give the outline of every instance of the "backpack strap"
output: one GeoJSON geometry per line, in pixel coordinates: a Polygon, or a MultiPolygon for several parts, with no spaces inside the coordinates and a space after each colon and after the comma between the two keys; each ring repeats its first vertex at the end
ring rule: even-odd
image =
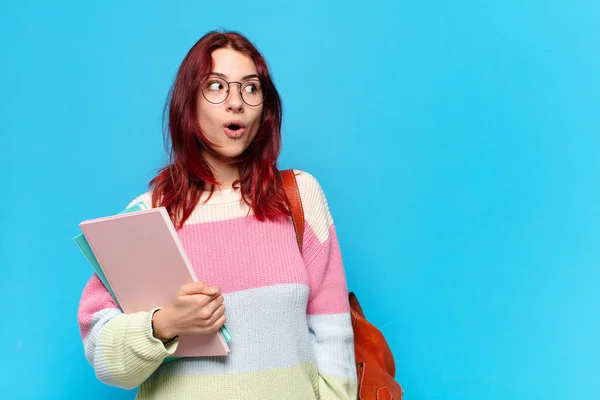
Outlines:
{"type": "Polygon", "coordinates": [[[297,181],[293,169],[288,169],[280,172],[288,202],[292,215],[292,219],[296,234],[297,242],[301,253],[302,251],[303,237],[305,220],[304,213],[297,181]]]}
{"type": "MultiPolygon", "coordinates": [[[[403,400],[403,389],[395,379],[395,360],[386,339],[380,331],[366,319],[356,296],[352,291],[348,295],[354,338],[354,344],[357,367],[357,377],[359,398],[368,398],[361,394],[364,393],[369,399],[382,396],[391,399],[403,400]],[[367,363],[371,366],[368,370],[364,368],[367,363]],[[387,394],[381,392],[385,390],[387,394]]],[[[301,253],[305,218],[296,178],[293,170],[289,169],[280,172],[285,191],[290,209],[299,248],[301,253]]]]}

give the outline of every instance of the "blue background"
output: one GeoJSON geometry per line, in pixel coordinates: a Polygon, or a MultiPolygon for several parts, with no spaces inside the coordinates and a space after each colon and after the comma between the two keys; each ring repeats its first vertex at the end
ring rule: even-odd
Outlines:
{"type": "Polygon", "coordinates": [[[294,2],[232,1],[220,4],[194,1],[98,2],[4,1],[0,7],[1,68],[0,73],[1,190],[0,203],[0,325],[0,397],[4,399],[133,399],[134,393],[99,384],[85,359],[76,320],[78,300],[91,271],[71,240],[81,220],[118,212],[130,199],[146,190],[146,184],[165,160],[161,131],[161,112],[167,90],[185,53],[206,31],[217,28],[237,29],[252,39],[267,58],[284,103],[284,146],[280,166],[306,169],[318,178],[325,190],[340,237],[350,288],[357,293],[368,317],[384,332],[396,357],[397,375],[408,400],[599,399],[600,349],[599,283],[600,242],[599,138],[600,118],[600,3],[591,0],[479,1],[362,2],[307,0],[294,2]]]}

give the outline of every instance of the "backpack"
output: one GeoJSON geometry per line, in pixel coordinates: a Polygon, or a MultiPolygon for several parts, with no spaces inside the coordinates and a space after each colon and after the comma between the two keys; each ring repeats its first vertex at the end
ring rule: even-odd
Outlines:
{"type": "MultiPolygon", "coordinates": [[[[349,300],[352,324],[354,335],[354,341],[358,388],[357,400],[402,400],[403,390],[395,379],[395,362],[391,350],[382,333],[366,319],[356,296],[353,292],[349,292],[349,300]]],[[[304,229],[304,214],[299,191],[295,175],[292,169],[281,171],[281,176],[292,215],[292,219],[299,248],[301,252],[304,229]]]]}

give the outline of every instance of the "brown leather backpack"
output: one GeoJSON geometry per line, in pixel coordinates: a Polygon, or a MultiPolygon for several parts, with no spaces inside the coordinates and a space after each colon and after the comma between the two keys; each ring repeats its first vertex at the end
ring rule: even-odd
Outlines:
{"type": "MultiPolygon", "coordinates": [[[[358,388],[358,400],[402,400],[403,389],[395,379],[395,364],[392,352],[382,333],[366,319],[355,294],[350,291],[349,299],[352,322],[354,333],[355,356],[356,360],[358,388]]],[[[281,171],[281,175],[290,208],[292,212],[292,220],[295,228],[298,245],[301,252],[304,229],[304,214],[296,179],[292,169],[281,171]]]]}

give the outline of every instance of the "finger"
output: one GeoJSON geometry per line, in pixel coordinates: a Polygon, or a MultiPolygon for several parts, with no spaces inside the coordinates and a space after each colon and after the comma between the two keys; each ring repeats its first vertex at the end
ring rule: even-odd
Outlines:
{"type": "Polygon", "coordinates": [[[203,294],[210,295],[214,295],[220,293],[220,289],[215,286],[210,286],[204,282],[200,281],[198,282],[191,282],[186,284],[182,286],[180,290],[182,294],[186,295],[203,294]]]}
{"type": "Polygon", "coordinates": [[[196,308],[198,308],[202,311],[209,310],[210,312],[218,306],[218,304],[223,302],[222,295],[218,294],[213,295],[197,294],[186,296],[186,300],[190,302],[190,304],[195,304],[196,308]],[[210,309],[209,305],[214,301],[217,301],[216,306],[210,309]],[[220,298],[222,300],[217,300],[220,298]]]}
{"type": "Polygon", "coordinates": [[[183,295],[190,295],[204,292],[208,286],[205,282],[200,281],[198,282],[192,282],[185,284],[181,286],[180,291],[183,295]]]}
{"type": "Polygon", "coordinates": [[[226,318],[224,314],[223,314],[213,322],[205,324],[199,325],[192,329],[192,333],[200,334],[213,333],[217,332],[225,323],[226,322],[226,318]]]}
{"type": "Polygon", "coordinates": [[[206,322],[206,326],[210,326],[214,325],[217,321],[225,315],[226,308],[224,304],[221,304],[212,314],[208,320],[206,322]]]}
{"type": "Polygon", "coordinates": [[[225,307],[224,302],[222,296],[220,296],[220,297],[210,302],[207,306],[210,310],[211,311],[211,315],[213,315],[218,312],[217,311],[222,309],[224,312],[225,307]]]}
{"type": "Polygon", "coordinates": [[[223,296],[221,295],[211,301],[206,301],[207,297],[203,295],[194,295],[197,296],[203,296],[203,298],[199,300],[199,304],[201,308],[198,312],[197,317],[204,321],[202,323],[206,325],[214,314],[216,310],[223,306],[223,296]]]}
{"type": "Polygon", "coordinates": [[[215,323],[212,328],[216,331],[222,327],[226,322],[226,316],[224,315],[222,315],[215,323]]]}
{"type": "Polygon", "coordinates": [[[213,318],[208,322],[205,325],[205,329],[210,332],[215,332],[219,329],[224,325],[226,321],[226,317],[223,309],[223,313],[213,318]]]}
{"type": "Polygon", "coordinates": [[[218,295],[213,297],[212,298],[209,304],[209,305],[213,306],[215,309],[219,307],[220,305],[224,303],[224,296],[221,294],[218,295]]]}

